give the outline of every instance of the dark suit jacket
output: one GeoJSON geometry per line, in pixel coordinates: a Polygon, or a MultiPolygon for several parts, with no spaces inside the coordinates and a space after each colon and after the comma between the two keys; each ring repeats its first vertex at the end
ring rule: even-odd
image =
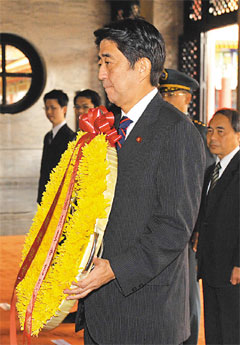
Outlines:
{"type": "Polygon", "coordinates": [[[41,163],[40,176],[38,190],[38,194],[37,201],[40,205],[42,194],[45,190],[45,186],[49,180],[49,175],[53,168],[57,165],[60,160],[62,154],[67,148],[69,141],[73,140],[76,134],[66,125],[62,126],[55,136],[49,145],[49,140],[50,132],[47,133],[44,138],[44,142],[42,158],[41,163]]]}
{"type": "Polygon", "coordinates": [[[216,287],[229,286],[231,273],[234,266],[240,266],[239,237],[240,226],[239,221],[239,173],[240,151],[232,159],[207,199],[206,192],[214,166],[213,165],[207,170],[204,183],[201,207],[196,227],[196,230],[199,231],[199,238],[197,255],[198,259],[198,278],[204,278],[210,286],[216,287]]]}
{"type": "Polygon", "coordinates": [[[90,334],[98,344],[179,344],[189,336],[188,262],[187,245],[197,217],[204,174],[205,156],[203,144],[199,133],[186,116],[164,101],[158,93],[149,104],[129,135],[118,155],[118,175],[113,204],[104,238],[104,250],[103,257],[108,259],[117,278],[88,295],[84,302],[86,321],[90,334]],[[137,141],[138,136],[143,139],[137,141]]]}

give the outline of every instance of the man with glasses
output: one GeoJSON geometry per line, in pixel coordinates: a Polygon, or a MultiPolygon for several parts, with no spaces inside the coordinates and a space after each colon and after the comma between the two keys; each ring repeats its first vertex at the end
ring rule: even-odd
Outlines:
{"type": "Polygon", "coordinates": [[[52,130],[47,133],[44,138],[44,142],[40,173],[37,202],[40,204],[42,197],[46,185],[49,180],[49,176],[53,168],[57,165],[60,160],[62,154],[67,148],[69,142],[75,138],[75,134],[68,126],[66,122],[66,114],[67,110],[68,98],[67,94],[60,90],[55,90],[55,89],[45,94],[44,99],[44,108],[46,115],[48,119],[52,124],[52,130]]]}
{"type": "Polygon", "coordinates": [[[207,141],[209,148],[217,157],[216,163],[207,169],[204,181],[200,210],[195,230],[199,232],[199,237],[197,249],[198,267],[198,279],[202,279],[203,289],[205,335],[206,344],[240,344],[240,243],[239,239],[240,233],[240,216],[239,212],[240,208],[239,200],[240,192],[239,178],[240,168],[240,152],[239,148],[240,140],[240,114],[236,109],[226,108],[222,108],[217,110],[211,119],[208,126],[207,141]]]}
{"type": "Polygon", "coordinates": [[[75,93],[74,102],[74,109],[75,113],[76,125],[77,131],[79,127],[79,116],[83,114],[87,113],[90,108],[95,108],[101,105],[101,99],[99,95],[96,91],[89,89],[84,89],[86,90],[78,91],[75,93]]]}

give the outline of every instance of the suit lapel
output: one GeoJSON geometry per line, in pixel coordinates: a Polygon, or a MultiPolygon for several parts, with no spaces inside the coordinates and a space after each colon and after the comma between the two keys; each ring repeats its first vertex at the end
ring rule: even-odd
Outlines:
{"type": "MultiPolygon", "coordinates": [[[[222,175],[218,181],[216,185],[209,196],[207,202],[207,213],[210,213],[216,203],[224,192],[227,187],[233,178],[235,174],[239,173],[239,171],[240,151],[238,151],[232,159],[225,170],[224,171],[222,175]]],[[[209,178],[208,182],[211,179],[209,178]]]]}
{"type": "Polygon", "coordinates": [[[151,124],[155,122],[158,117],[159,120],[159,115],[160,109],[163,103],[164,102],[159,94],[156,94],[155,96],[148,105],[130,133],[127,138],[122,148],[118,151],[119,157],[127,155],[135,149],[133,148],[140,148],[140,146],[150,140],[152,136],[152,129],[151,124]]]}
{"type": "Polygon", "coordinates": [[[46,136],[46,145],[49,146],[50,146],[53,140],[52,135],[52,131],[49,131],[46,136]]]}
{"type": "Polygon", "coordinates": [[[209,167],[208,168],[205,173],[204,183],[203,185],[202,194],[202,198],[205,198],[205,203],[206,205],[207,194],[208,186],[210,182],[211,176],[213,172],[215,165],[215,163],[209,167]]]}
{"type": "Polygon", "coordinates": [[[52,142],[55,144],[59,142],[60,141],[62,141],[62,136],[65,131],[67,127],[67,124],[64,124],[58,131],[54,138],[53,138],[52,142]]]}

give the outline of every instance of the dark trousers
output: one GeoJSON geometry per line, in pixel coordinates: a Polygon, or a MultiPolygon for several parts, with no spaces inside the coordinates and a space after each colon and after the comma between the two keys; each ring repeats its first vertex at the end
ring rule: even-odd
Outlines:
{"type": "Polygon", "coordinates": [[[182,344],[187,345],[197,345],[198,341],[199,328],[200,322],[201,311],[200,298],[200,291],[199,284],[197,280],[197,265],[196,254],[192,249],[192,247],[190,243],[189,245],[189,249],[188,253],[189,261],[189,288],[190,322],[190,330],[191,334],[189,338],[182,344]]]}
{"type": "Polygon", "coordinates": [[[240,344],[240,320],[239,315],[240,311],[239,307],[240,299],[240,287],[239,285],[224,287],[217,288],[209,286],[203,278],[204,311],[205,335],[206,340],[206,344],[221,344],[225,345],[234,344],[240,344]]]}

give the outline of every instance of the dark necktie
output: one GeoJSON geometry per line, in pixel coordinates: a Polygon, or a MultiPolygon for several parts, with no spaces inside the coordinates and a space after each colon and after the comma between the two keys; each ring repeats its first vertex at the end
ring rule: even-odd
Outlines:
{"type": "Polygon", "coordinates": [[[51,130],[48,135],[48,144],[50,145],[53,139],[53,134],[52,130],[51,130]]]}
{"type": "Polygon", "coordinates": [[[128,127],[133,121],[128,118],[129,117],[123,116],[121,119],[118,130],[118,133],[122,136],[120,140],[117,142],[117,146],[116,147],[118,151],[122,146],[125,140],[126,136],[126,131],[128,127]]]}
{"type": "Polygon", "coordinates": [[[216,164],[211,177],[211,181],[208,193],[210,193],[212,191],[216,184],[219,177],[219,171],[221,168],[220,162],[219,162],[216,164]]]}

